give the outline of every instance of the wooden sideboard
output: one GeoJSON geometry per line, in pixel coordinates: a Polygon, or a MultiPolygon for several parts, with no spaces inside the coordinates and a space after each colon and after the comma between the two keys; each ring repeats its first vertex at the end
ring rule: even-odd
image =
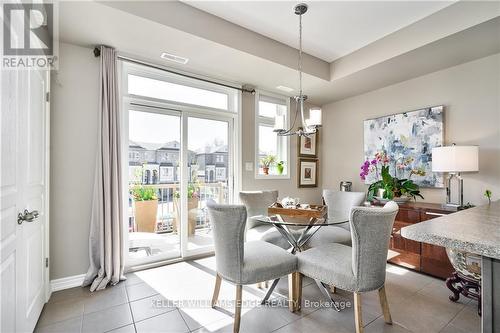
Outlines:
{"type": "Polygon", "coordinates": [[[388,262],[444,279],[449,278],[454,270],[448,259],[445,248],[402,238],[400,229],[406,226],[421,222],[455,212],[453,211],[444,209],[440,204],[425,203],[417,202],[410,202],[412,203],[401,204],[396,218],[391,236],[390,245],[390,258],[388,262]]]}

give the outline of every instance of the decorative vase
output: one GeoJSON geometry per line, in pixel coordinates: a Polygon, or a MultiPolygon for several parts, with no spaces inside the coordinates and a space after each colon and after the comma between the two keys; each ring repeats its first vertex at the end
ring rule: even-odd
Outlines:
{"type": "Polygon", "coordinates": [[[282,175],[284,170],[284,165],[282,164],[277,164],[277,171],[279,175],[282,175]]]}
{"type": "Polygon", "coordinates": [[[481,256],[471,253],[454,249],[446,248],[446,252],[455,271],[446,280],[446,285],[452,293],[449,297],[450,300],[454,302],[458,301],[461,295],[474,300],[478,301],[478,313],[481,317],[481,256]]]}
{"type": "Polygon", "coordinates": [[[269,175],[269,167],[263,167],[263,171],[265,175],[269,175]]]}
{"type": "Polygon", "coordinates": [[[158,200],[149,200],[145,201],[134,201],[135,218],[135,222],[137,227],[137,232],[143,232],[154,233],[156,228],[157,216],[158,204],[158,200]]]}
{"type": "Polygon", "coordinates": [[[455,270],[462,275],[469,278],[480,281],[481,279],[481,256],[471,253],[454,249],[446,248],[446,252],[451,263],[455,270]]]}

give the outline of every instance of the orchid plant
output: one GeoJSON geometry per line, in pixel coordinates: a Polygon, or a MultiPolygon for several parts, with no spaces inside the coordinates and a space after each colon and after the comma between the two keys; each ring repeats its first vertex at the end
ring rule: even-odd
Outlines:
{"type": "Polygon", "coordinates": [[[424,176],[426,171],[422,168],[410,168],[414,158],[409,157],[397,160],[392,159],[384,152],[378,152],[373,159],[365,161],[361,166],[360,177],[364,182],[369,174],[375,173],[377,181],[370,184],[368,190],[368,200],[372,200],[377,194],[380,189],[383,189],[383,199],[392,199],[395,197],[407,196],[416,200],[416,197],[424,198],[420,193],[419,186],[411,180],[412,175],[420,176],[424,176]],[[394,165],[394,177],[390,173],[390,166],[392,162],[394,165]],[[404,178],[404,172],[408,172],[408,177],[404,178]],[[403,178],[398,178],[398,176],[403,178]]]}

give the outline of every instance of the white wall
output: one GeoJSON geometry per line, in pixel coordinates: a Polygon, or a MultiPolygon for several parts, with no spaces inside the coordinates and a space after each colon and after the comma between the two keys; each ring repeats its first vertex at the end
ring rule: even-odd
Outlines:
{"type": "MultiPolygon", "coordinates": [[[[400,83],[361,95],[323,106],[324,117],[322,173],[323,187],[337,188],[339,181],[344,180],[353,181],[353,190],[365,191],[366,187],[359,179],[359,167],[363,161],[363,120],[396,113],[413,110],[428,106],[445,105],[445,144],[480,145],[480,173],[464,174],[464,201],[479,204],[487,202],[483,195],[486,188],[492,190],[495,198],[500,199],[500,55],[497,54],[400,83]]],[[[445,189],[423,189],[424,202],[445,202],[445,189]]]]}
{"type": "Polygon", "coordinates": [[[50,234],[50,278],[55,279],[85,273],[89,265],[88,244],[91,204],[91,199],[97,141],[98,101],[98,59],[94,57],[90,48],[84,48],[68,44],[60,44],[59,55],[59,70],[52,74],[51,123],[51,166],[50,203],[51,207],[50,234]]]}

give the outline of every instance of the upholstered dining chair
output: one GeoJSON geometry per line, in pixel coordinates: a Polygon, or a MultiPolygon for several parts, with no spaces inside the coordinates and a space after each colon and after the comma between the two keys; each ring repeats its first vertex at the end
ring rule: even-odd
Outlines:
{"type": "Polygon", "coordinates": [[[247,220],[246,241],[262,240],[273,244],[285,249],[289,249],[290,245],[286,240],[273,225],[260,222],[252,218],[253,216],[262,215],[267,215],[269,206],[278,200],[278,190],[269,190],[267,191],[243,191],[239,193],[241,203],[245,205],[248,215],[247,220]]]}
{"type": "MultiPolygon", "coordinates": [[[[323,192],[323,202],[328,208],[329,215],[340,212],[345,213],[345,216],[349,216],[350,210],[354,207],[362,205],[365,199],[365,192],[347,192],[324,189],[323,192]]],[[[323,244],[332,243],[338,243],[346,245],[351,245],[351,234],[349,226],[349,221],[345,223],[333,226],[324,227],[318,230],[311,238],[307,244],[308,247],[315,247],[323,244]]]]}
{"type": "Polygon", "coordinates": [[[244,242],[244,233],[247,216],[246,208],[242,205],[227,205],[209,204],[208,209],[209,215],[213,228],[213,233],[217,275],[212,301],[212,307],[216,306],[222,279],[226,280],[236,285],[235,317],[234,321],[233,332],[239,332],[241,313],[242,291],[242,285],[246,285],[279,278],[295,272],[297,267],[297,258],[280,247],[264,241],[254,241],[244,242]]]}
{"type": "MultiPolygon", "coordinates": [[[[349,222],[352,234],[352,247],[336,243],[326,244],[298,253],[298,271],[302,274],[338,288],[354,293],[355,324],[357,333],[363,333],[361,303],[361,293],[378,290],[384,317],[386,323],[392,324],[392,321],[386,297],[385,290],[386,261],[390,236],[394,221],[398,210],[398,205],[392,201],[381,207],[356,207],[351,210],[349,222]]],[[[300,291],[297,296],[297,303],[300,304],[300,291]]]]}

